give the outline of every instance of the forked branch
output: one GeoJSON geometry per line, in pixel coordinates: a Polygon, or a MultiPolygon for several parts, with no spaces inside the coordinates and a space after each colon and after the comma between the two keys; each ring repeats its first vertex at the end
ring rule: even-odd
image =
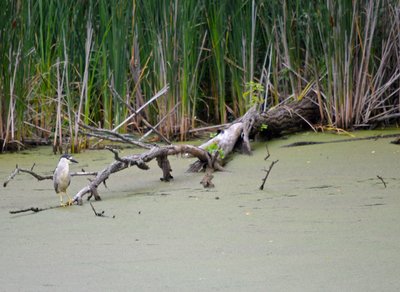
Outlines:
{"type": "Polygon", "coordinates": [[[110,151],[114,153],[115,161],[102,170],[98,172],[97,176],[86,186],[79,191],[74,197],[73,200],[79,204],[82,204],[82,199],[85,195],[90,193],[89,200],[93,195],[96,200],[101,200],[97,189],[100,184],[110,177],[111,174],[125,169],[129,167],[136,166],[141,169],[145,170],[149,169],[147,163],[154,159],[158,160],[158,164],[163,173],[162,181],[168,181],[173,178],[171,174],[171,167],[168,158],[169,155],[188,154],[206,163],[210,160],[210,155],[206,150],[190,145],[170,145],[168,146],[154,146],[146,152],[140,154],[136,154],[120,157],[116,150],[108,148],[110,151]]]}

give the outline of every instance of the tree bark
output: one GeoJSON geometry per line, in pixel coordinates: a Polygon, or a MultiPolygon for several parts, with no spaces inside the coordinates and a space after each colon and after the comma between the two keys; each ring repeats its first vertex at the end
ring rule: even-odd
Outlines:
{"type": "MultiPolygon", "coordinates": [[[[214,187],[212,180],[214,171],[223,169],[224,158],[237,149],[242,153],[251,154],[250,138],[266,127],[262,125],[267,124],[266,134],[270,137],[280,135],[285,132],[299,131],[312,122],[318,117],[318,106],[310,99],[304,98],[303,100],[290,104],[275,107],[263,113],[259,113],[256,106],[252,107],[246,114],[219,132],[215,137],[198,147],[190,145],[172,145],[162,146],[140,142],[136,140],[131,136],[117,133],[112,131],[90,127],[81,124],[80,132],[96,137],[131,144],[147,150],[143,153],[120,157],[117,151],[109,148],[114,154],[115,161],[99,172],[91,173],[96,176],[74,196],[74,202],[81,204],[84,196],[90,193],[89,200],[93,195],[96,200],[101,200],[97,189],[99,185],[105,182],[113,173],[121,171],[129,167],[136,166],[143,170],[149,169],[147,163],[155,158],[162,171],[161,180],[167,182],[174,178],[171,174],[172,169],[168,159],[169,155],[185,154],[197,158],[195,162],[191,164],[188,171],[205,171],[205,175],[201,183],[205,187],[214,187]]],[[[4,186],[19,172],[26,172],[40,179],[32,170],[23,170],[17,166],[15,171],[11,174],[4,186]]],[[[52,179],[50,175],[42,179],[52,179]]],[[[87,175],[86,172],[78,175],[87,175]]]]}
{"type": "Polygon", "coordinates": [[[318,106],[312,99],[304,97],[301,101],[274,107],[267,111],[262,113],[258,112],[255,105],[242,117],[233,122],[227,129],[223,130],[216,136],[199,147],[205,150],[215,143],[221,149],[225,156],[229,154],[234,150],[238,150],[242,153],[251,154],[250,138],[261,132],[264,124],[267,127],[263,134],[270,138],[279,136],[283,134],[301,131],[312,126],[318,116],[318,106]]]}
{"type": "MultiPolygon", "coordinates": [[[[176,145],[160,146],[143,143],[139,143],[128,138],[124,135],[104,130],[104,134],[103,138],[109,138],[111,134],[113,141],[119,141],[132,144],[149,150],[141,154],[130,155],[123,157],[119,157],[117,151],[110,149],[115,154],[115,161],[98,173],[95,179],[77,193],[74,197],[75,202],[82,203],[82,198],[89,193],[97,200],[101,200],[96,187],[105,182],[111,174],[132,166],[136,166],[144,170],[148,169],[147,162],[156,159],[163,174],[161,180],[167,182],[173,178],[171,174],[172,169],[168,159],[168,155],[184,154],[199,158],[198,160],[190,166],[188,171],[195,172],[203,170],[207,173],[201,182],[204,187],[215,187],[211,181],[213,177],[212,173],[216,170],[223,170],[222,165],[226,156],[230,154],[236,149],[243,153],[251,154],[250,137],[259,132],[263,124],[267,124],[267,135],[272,136],[280,135],[284,132],[291,132],[301,130],[318,116],[318,106],[310,99],[305,98],[299,102],[287,105],[275,107],[266,112],[262,113],[258,112],[256,106],[252,107],[245,115],[237,120],[213,138],[198,147],[190,145],[176,145]]],[[[90,135],[101,136],[102,129],[96,129],[97,133],[96,135],[93,128],[84,127],[93,131],[90,135]]]]}
{"type": "Polygon", "coordinates": [[[319,113],[319,108],[317,104],[312,98],[304,97],[301,101],[295,102],[285,105],[278,106],[260,114],[255,123],[253,129],[253,134],[260,129],[262,124],[267,125],[266,133],[268,137],[277,137],[283,134],[291,133],[309,129],[313,123],[317,122],[320,116],[319,113]]]}
{"type": "Polygon", "coordinates": [[[171,173],[172,169],[168,160],[168,155],[189,154],[198,158],[198,161],[211,166],[211,156],[207,151],[191,145],[172,145],[164,147],[154,146],[149,150],[141,154],[137,154],[119,157],[117,151],[110,149],[115,155],[115,161],[104,169],[98,172],[97,176],[85,187],[83,188],[74,196],[73,201],[82,204],[82,199],[86,194],[90,193],[89,200],[93,195],[96,200],[101,200],[97,190],[98,186],[106,181],[111,174],[125,169],[129,167],[136,166],[143,170],[150,169],[146,163],[154,159],[158,159],[158,164],[163,173],[162,181],[168,182],[172,177],[171,173]]]}

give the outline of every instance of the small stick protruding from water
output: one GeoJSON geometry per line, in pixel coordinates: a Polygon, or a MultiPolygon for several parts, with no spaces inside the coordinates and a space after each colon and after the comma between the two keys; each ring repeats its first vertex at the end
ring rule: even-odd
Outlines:
{"type": "Polygon", "coordinates": [[[266,161],[270,156],[269,150],[267,145],[266,143],[267,156],[263,159],[266,161]]]}
{"type": "MultiPolygon", "coordinates": [[[[102,217],[107,217],[109,218],[111,217],[109,216],[104,215],[105,211],[103,211],[100,213],[97,212],[94,207],[92,203],[90,202],[89,202],[92,209],[95,215],[95,216],[102,217]]],[[[115,216],[114,214],[111,218],[113,218],[114,220],[115,216]]]]}
{"type": "Polygon", "coordinates": [[[266,171],[266,174],[262,181],[263,181],[263,182],[260,187],[260,188],[258,189],[263,190],[265,183],[270,173],[272,168],[279,160],[274,160],[276,161],[273,161],[270,165],[268,170],[264,170],[266,171]]]}
{"type": "Polygon", "coordinates": [[[3,187],[6,187],[10,180],[14,178],[19,172],[19,168],[17,163],[15,170],[14,168],[14,170],[9,176],[5,182],[3,183],[3,187]]]}
{"type": "Polygon", "coordinates": [[[387,185],[383,178],[381,176],[377,175],[377,177],[380,181],[381,179],[381,181],[384,185],[385,188],[387,188],[387,185]]]}

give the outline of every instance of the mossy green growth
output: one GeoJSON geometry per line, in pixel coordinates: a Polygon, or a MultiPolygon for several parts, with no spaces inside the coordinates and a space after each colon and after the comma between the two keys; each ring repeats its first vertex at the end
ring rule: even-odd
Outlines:
{"type": "Polygon", "coordinates": [[[217,151],[219,156],[222,159],[224,159],[225,155],[224,150],[219,147],[217,143],[213,143],[211,144],[206,148],[204,149],[206,150],[212,155],[216,153],[217,151]]]}

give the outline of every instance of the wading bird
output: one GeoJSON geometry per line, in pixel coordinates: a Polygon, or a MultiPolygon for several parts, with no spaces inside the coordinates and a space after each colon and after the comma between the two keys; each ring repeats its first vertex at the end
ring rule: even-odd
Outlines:
{"type": "Polygon", "coordinates": [[[60,198],[60,202],[61,206],[63,206],[72,205],[73,201],[72,200],[68,195],[66,191],[69,185],[70,185],[71,177],[69,171],[69,165],[71,162],[76,163],[78,163],[73,157],[67,154],[65,154],[61,156],[57,166],[54,172],[53,178],[54,188],[57,194],[59,194],[60,198]],[[65,204],[63,201],[63,194],[65,194],[68,198],[68,202],[65,204]]]}

